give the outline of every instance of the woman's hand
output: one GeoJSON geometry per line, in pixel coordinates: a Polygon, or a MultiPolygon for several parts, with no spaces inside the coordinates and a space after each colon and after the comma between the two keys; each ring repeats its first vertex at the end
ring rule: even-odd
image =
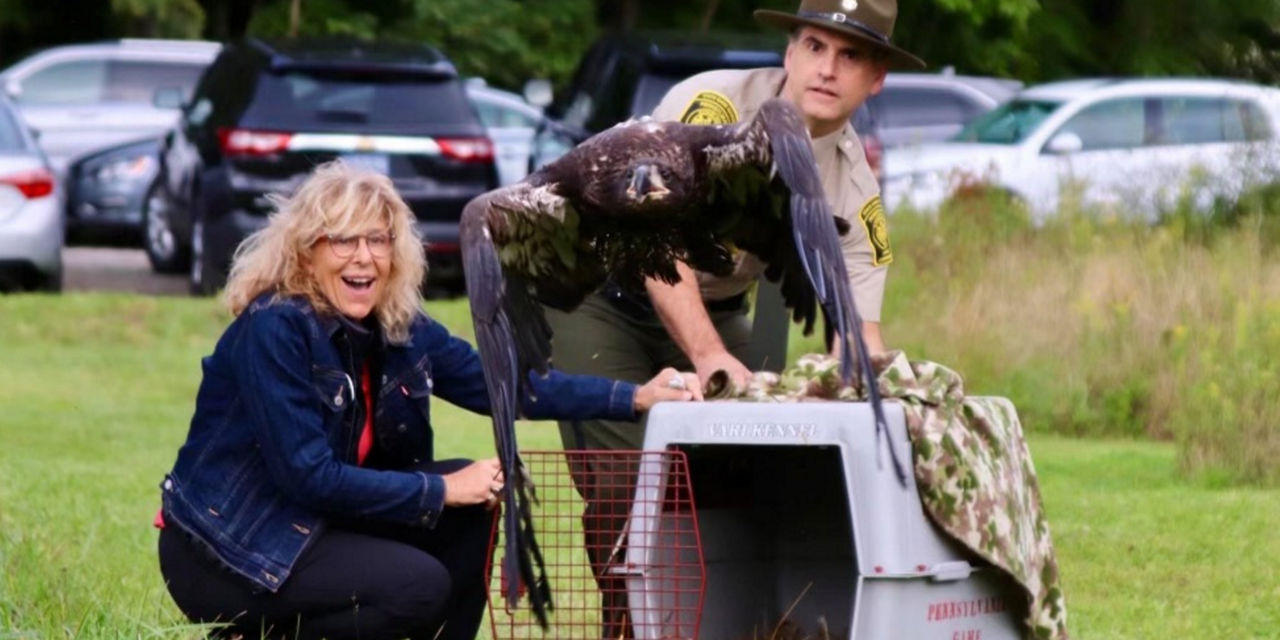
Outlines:
{"type": "Polygon", "coordinates": [[[665,401],[688,401],[692,400],[701,401],[703,398],[701,381],[695,373],[681,373],[672,368],[665,368],[652,379],[637,389],[633,402],[634,410],[638,413],[645,412],[658,402],[665,401]]]}
{"type": "Polygon", "coordinates": [[[484,504],[489,508],[497,505],[505,484],[503,475],[497,457],[474,462],[458,471],[442,476],[445,482],[445,506],[465,506],[484,504]]]}

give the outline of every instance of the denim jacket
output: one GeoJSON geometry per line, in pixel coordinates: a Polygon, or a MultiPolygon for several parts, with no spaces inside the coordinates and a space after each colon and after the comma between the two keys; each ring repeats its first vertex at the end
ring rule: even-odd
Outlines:
{"type": "MultiPolygon", "coordinates": [[[[343,327],[337,318],[316,312],[305,300],[263,294],[226,329],[211,355],[202,360],[203,375],[188,436],[161,487],[166,526],[178,526],[203,544],[227,566],[272,593],[281,587],[302,551],[324,528],[327,516],[373,519],[432,528],[444,508],[444,477],[420,472],[371,469],[356,465],[356,448],[363,424],[357,425],[357,372],[344,370],[335,335],[343,327]]],[[[433,394],[468,410],[487,414],[489,403],[479,357],[472,347],[423,314],[416,319],[404,345],[379,341],[382,376],[370,388],[375,393],[373,427],[376,448],[398,468],[434,459],[429,402],[433,394]]],[[[530,374],[535,397],[521,403],[525,417],[633,419],[633,384],[594,377],[568,375],[553,370],[547,377],[530,374]]]]}

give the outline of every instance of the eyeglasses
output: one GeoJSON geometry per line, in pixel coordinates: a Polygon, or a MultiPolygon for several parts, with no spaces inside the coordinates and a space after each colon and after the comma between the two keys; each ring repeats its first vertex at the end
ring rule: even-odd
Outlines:
{"type": "Polygon", "coordinates": [[[390,255],[395,235],[390,232],[382,231],[359,235],[346,235],[328,234],[324,236],[328,243],[331,250],[336,257],[345,259],[353,256],[356,252],[362,238],[373,256],[381,258],[390,255]]]}

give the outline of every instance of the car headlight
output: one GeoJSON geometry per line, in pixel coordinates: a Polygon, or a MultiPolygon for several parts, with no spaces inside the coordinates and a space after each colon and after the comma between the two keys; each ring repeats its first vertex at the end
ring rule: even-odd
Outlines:
{"type": "Polygon", "coordinates": [[[150,155],[141,155],[133,157],[123,157],[110,160],[100,165],[92,175],[95,180],[105,183],[138,181],[149,179],[154,173],[157,167],[156,160],[150,155]]]}

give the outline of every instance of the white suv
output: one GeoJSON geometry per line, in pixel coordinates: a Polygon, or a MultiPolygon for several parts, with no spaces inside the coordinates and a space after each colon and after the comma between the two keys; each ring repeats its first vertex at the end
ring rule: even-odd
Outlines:
{"type": "Polygon", "coordinates": [[[221,48],[218,43],[199,41],[126,39],[117,41],[61,46],[40,51],[0,72],[0,87],[16,105],[27,125],[37,133],[41,145],[59,175],[73,159],[86,153],[125,142],[158,136],[175,124],[181,99],[189,95],[202,72],[221,48]]]}
{"type": "Polygon", "coordinates": [[[950,142],[891,150],[885,154],[886,203],[892,205],[905,201],[922,210],[937,207],[959,187],[980,185],[1006,192],[1027,205],[1037,220],[1054,214],[1066,193],[1088,206],[1099,206],[1114,214],[1150,220],[1188,195],[1196,207],[1206,207],[1219,197],[1234,198],[1245,189],[1280,178],[1280,90],[1240,81],[1205,79],[1091,79],[1052,83],[1028,88],[1012,100],[975,121],[950,142]]]}

